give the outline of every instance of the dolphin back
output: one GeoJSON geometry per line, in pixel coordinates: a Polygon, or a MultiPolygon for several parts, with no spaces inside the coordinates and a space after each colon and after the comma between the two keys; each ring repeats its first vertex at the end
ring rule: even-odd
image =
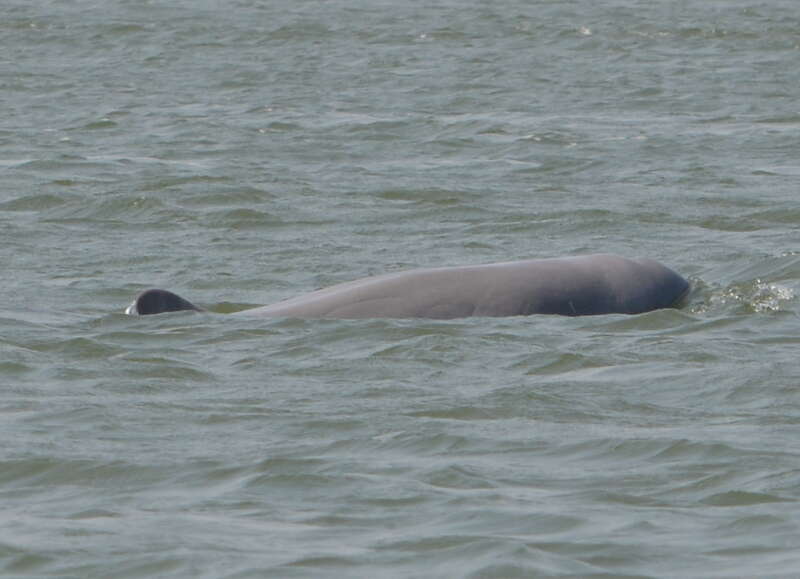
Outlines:
{"type": "MultiPolygon", "coordinates": [[[[540,314],[576,315],[635,314],[663,308],[680,307],[691,289],[689,282],[674,271],[652,259],[632,259],[605,254],[561,258],[539,259],[482,265],[423,269],[387,274],[340,284],[277,303],[237,313],[262,317],[334,318],[438,318],[445,319],[474,316],[506,316],[540,314]]],[[[125,312],[134,315],[148,315],[186,310],[197,311],[203,310],[175,293],[160,289],[149,289],[138,295],[125,312]]]]}

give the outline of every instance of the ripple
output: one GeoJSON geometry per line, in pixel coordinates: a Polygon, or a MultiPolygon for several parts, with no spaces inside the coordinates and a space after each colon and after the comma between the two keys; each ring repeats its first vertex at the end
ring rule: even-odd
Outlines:
{"type": "Polygon", "coordinates": [[[700,501],[704,504],[719,507],[742,507],[767,503],[786,502],[795,502],[795,499],[788,499],[773,494],[749,492],[745,491],[728,491],[720,493],[713,494],[700,501]]]}

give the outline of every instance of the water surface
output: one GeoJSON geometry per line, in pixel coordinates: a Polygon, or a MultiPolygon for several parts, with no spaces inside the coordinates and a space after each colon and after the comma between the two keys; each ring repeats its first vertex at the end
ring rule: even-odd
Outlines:
{"type": "Polygon", "coordinates": [[[5,113],[0,129],[0,250],[5,272],[0,310],[0,437],[0,567],[6,576],[73,577],[793,577],[798,572],[800,392],[796,360],[800,266],[798,235],[798,14],[794,2],[479,2],[139,2],[46,2],[7,2],[0,23],[0,93],[5,113]],[[227,317],[222,314],[355,278],[415,267],[467,264],[599,252],[656,258],[689,277],[695,287],[688,307],[633,316],[426,320],[265,320],[227,317]],[[137,291],[152,286],[171,288],[214,313],[131,318],[121,312],[137,291]]]}

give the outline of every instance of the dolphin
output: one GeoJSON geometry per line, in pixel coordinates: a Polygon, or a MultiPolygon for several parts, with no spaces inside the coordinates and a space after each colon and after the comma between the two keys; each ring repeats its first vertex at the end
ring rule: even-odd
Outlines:
{"type": "MultiPolygon", "coordinates": [[[[636,314],[663,308],[680,307],[691,289],[689,282],[671,269],[653,260],[641,258],[633,259],[605,254],[528,260],[477,265],[418,269],[370,277],[336,285],[270,305],[237,312],[232,314],[273,318],[420,318],[449,319],[476,316],[494,317],[551,314],[570,316],[611,314],[636,314]]],[[[141,292],[125,312],[132,315],[146,315],[185,310],[203,311],[187,300],[167,290],[151,289],[141,292]]]]}

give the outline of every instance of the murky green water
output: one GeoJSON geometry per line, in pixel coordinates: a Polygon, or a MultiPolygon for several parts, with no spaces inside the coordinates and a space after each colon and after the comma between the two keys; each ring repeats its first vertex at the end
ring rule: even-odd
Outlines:
{"type": "Polygon", "coordinates": [[[8,577],[793,577],[798,574],[800,386],[796,360],[800,279],[798,187],[800,17],[793,2],[545,2],[467,3],[55,1],[5,3],[0,20],[0,176],[0,256],[4,265],[0,322],[0,570],[8,577]],[[596,252],[655,257],[692,279],[695,289],[687,308],[629,317],[318,321],[239,319],[220,314],[355,278],[413,267],[465,264],[596,252]],[[171,289],[219,313],[131,318],[120,313],[137,291],[152,285],[171,289]]]}

